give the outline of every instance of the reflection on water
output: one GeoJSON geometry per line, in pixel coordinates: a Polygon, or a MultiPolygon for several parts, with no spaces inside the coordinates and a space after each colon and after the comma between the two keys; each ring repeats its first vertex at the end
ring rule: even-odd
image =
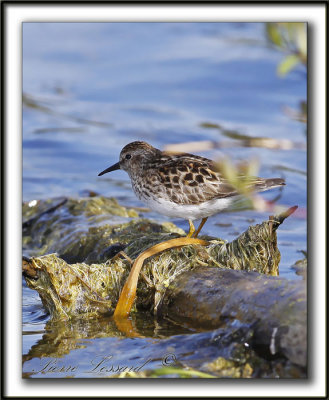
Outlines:
{"type": "Polygon", "coordinates": [[[236,320],[212,331],[196,332],[178,325],[174,325],[167,321],[154,321],[149,314],[140,313],[133,317],[132,324],[136,333],[133,337],[123,335],[114,322],[109,318],[87,321],[46,323],[44,335],[23,355],[23,377],[50,378],[72,377],[77,378],[101,378],[129,372],[138,373],[149,370],[158,370],[164,367],[173,367],[177,369],[173,374],[175,378],[180,368],[199,370],[208,373],[214,377],[269,377],[282,376],[300,378],[306,376],[304,367],[297,369],[287,362],[279,357],[273,358],[273,372],[269,362],[264,360],[251,346],[253,332],[249,325],[240,323],[236,320]]]}
{"type": "MultiPolygon", "coordinates": [[[[215,159],[226,153],[235,160],[259,158],[262,177],[276,176],[285,178],[287,183],[280,195],[279,204],[288,206],[299,205],[299,210],[278,230],[278,243],[281,253],[280,275],[292,279],[299,279],[291,267],[306,249],[306,144],[305,127],[297,111],[306,99],[306,74],[302,67],[298,67],[282,78],[276,75],[277,66],[282,60],[282,53],[267,47],[264,24],[204,23],[23,23],[23,200],[68,196],[77,196],[86,190],[117,198],[125,206],[142,206],[131,190],[128,176],[122,170],[102,179],[97,177],[98,172],[117,161],[121,148],[130,141],[144,140],[159,148],[172,144],[203,141],[214,143],[235,142],[233,146],[211,147],[196,152],[200,155],[215,159]],[[296,144],[284,150],[280,147],[269,148],[257,147],[257,138],[296,144]],[[248,139],[249,146],[242,145],[248,139]]],[[[24,370],[29,375],[33,357],[39,357],[44,345],[49,356],[55,343],[51,335],[58,337],[58,327],[49,326],[37,294],[23,286],[23,324],[24,328],[23,353],[31,360],[25,363],[24,370]]],[[[210,218],[205,228],[205,233],[231,240],[248,227],[251,221],[262,222],[269,215],[249,210],[242,210],[220,214],[210,218]]],[[[147,336],[157,337],[180,333],[165,325],[158,334],[152,321],[147,336]]],[[[111,324],[105,321],[102,327],[111,340],[104,345],[107,349],[118,341],[111,324]]],[[[86,335],[82,341],[67,337],[77,344],[77,350],[87,353],[91,347],[86,335]]],[[[164,221],[170,219],[151,212],[146,217],[164,221]]],[[[183,220],[171,220],[185,230],[188,224],[183,220]]],[[[272,199],[278,192],[263,193],[265,198],[272,199]]],[[[91,351],[97,352],[103,345],[95,346],[91,351]]],[[[91,327],[82,328],[90,332],[91,327]]]]}

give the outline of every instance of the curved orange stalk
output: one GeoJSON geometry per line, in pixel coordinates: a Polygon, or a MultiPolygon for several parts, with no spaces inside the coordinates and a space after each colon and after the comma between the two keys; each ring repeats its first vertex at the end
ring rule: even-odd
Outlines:
{"type": "Polygon", "coordinates": [[[141,335],[136,328],[130,319],[128,318],[113,317],[113,319],[116,325],[117,329],[127,337],[134,337],[143,338],[146,336],[141,335]]]}
{"type": "Polygon", "coordinates": [[[175,247],[186,245],[195,244],[206,245],[210,244],[207,241],[200,239],[183,237],[169,240],[155,245],[140,254],[136,259],[132,267],[129,275],[125,283],[120,295],[114,314],[114,318],[126,318],[129,314],[131,310],[133,304],[136,297],[136,291],[139,274],[145,260],[150,257],[165,250],[175,247]]]}

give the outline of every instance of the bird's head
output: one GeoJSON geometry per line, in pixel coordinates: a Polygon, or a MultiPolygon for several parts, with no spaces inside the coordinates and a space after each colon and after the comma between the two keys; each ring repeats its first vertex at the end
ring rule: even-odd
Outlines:
{"type": "Polygon", "coordinates": [[[158,153],[161,152],[152,146],[145,142],[140,141],[136,141],[126,145],[122,150],[120,154],[119,162],[115,164],[101,172],[98,176],[120,169],[125,170],[129,175],[134,172],[136,172],[142,168],[144,164],[158,153]]]}

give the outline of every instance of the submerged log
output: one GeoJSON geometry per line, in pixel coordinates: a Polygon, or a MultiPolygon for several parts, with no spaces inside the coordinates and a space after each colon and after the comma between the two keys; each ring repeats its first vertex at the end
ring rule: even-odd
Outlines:
{"type": "Polygon", "coordinates": [[[219,327],[225,321],[237,320],[250,326],[254,333],[253,341],[256,346],[262,346],[270,355],[282,354],[294,363],[302,366],[306,366],[307,352],[307,315],[306,282],[301,280],[288,280],[283,278],[267,276],[254,272],[236,271],[227,269],[199,268],[195,270],[182,273],[169,286],[158,308],[158,316],[165,317],[171,320],[197,327],[203,327],[209,329],[219,327]]]}

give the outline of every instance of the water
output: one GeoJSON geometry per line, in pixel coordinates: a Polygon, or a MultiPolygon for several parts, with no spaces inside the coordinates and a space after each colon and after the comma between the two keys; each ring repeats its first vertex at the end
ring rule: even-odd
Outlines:
{"type": "MultiPolygon", "coordinates": [[[[301,66],[283,78],[277,77],[276,68],[285,55],[267,46],[264,25],[259,23],[48,23],[23,23],[23,89],[25,96],[25,106],[23,112],[23,201],[60,196],[79,196],[86,189],[105,195],[117,197],[123,205],[143,206],[132,193],[127,173],[120,171],[98,178],[96,174],[117,161],[121,148],[133,140],[144,140],[159,148],[171,144],[202,140],[223,141],[229,140],[219,130],[202,127],[203,123],[219,124],[227,130],[234,130],[247,135],[290,140],[302,147],[289,150],[274,150],[236,145],[220,150],[203,151],[198,154],[215,159],[226,153],[235,160],[258,158],[261,166],[259,174],[264,177],[276,176],[285,178],[287,184],[281,192],[274,190],[263,195],[268,200],[280,195],[278,204],[288,206],[299,205],[299,210],[278,229],[278,243],[281,254],[280,275],[290,279],[299,279],[291,268],[295,261],[303,257],[300,251],[306,251],[306,126],[291,118],[285,110],[298,108],[301,101],[306,99],[306,74],[301,66]]],[[[262,222],[269,214],[250,210],[223,213],[209,219],[202,232],[231,240],[253,223],[262,222]]],[[[24,339],[24,354],[40,339],[47,319],[36,294],[24,287],[24,339]]],[[[144,216],[163,221],[169,218],[150,212],[144,216]]],[[[171,220],[182,228],[187,229],[186,220],[171,220]]]]}

